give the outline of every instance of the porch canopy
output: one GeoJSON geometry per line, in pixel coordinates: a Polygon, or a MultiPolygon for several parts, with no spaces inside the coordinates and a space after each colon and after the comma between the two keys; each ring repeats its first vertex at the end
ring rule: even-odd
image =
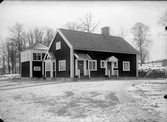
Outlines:
{"type": "Polygon", "coordinates": [[[91,58],[88,54],[80,53],[76,53],[74,54],[77,59],[82,60],[91,60],[91,58]]]}
{"type": "Polygon", "coordinates": [[[110,58],[109,56],[106,60],[105,58],[106,61],[117,62],[118,60],[116,57],[112,56],[110,58]]]}
{"type": "Polygon", "coordinates": [[[53,53],[51,52],[49,52],[45,55],[44,60],[49,60],[47,59],[54,60],[56,59],[53,53]]]}

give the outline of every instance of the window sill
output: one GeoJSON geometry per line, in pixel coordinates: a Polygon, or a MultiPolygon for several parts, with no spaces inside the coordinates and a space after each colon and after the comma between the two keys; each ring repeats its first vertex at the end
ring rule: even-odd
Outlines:
{"type": "Polygon", "coordinates": [[[91,71],[98,71],[96,70],[88,70],[91,71]]]}
{"type": "Polygon", "coordinates": [[[122,70],[125,71],[131,71],[129,70],[122,70]]]}

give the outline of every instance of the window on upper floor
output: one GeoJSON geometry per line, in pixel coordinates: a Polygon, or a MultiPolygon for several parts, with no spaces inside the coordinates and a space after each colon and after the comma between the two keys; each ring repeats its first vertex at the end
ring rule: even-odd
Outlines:
{"type": "Polygon", "coordinates": [[[41,53],[33,53],[33,60],[41,60],[41,53]]]}
{"type": "Polygon", "coordinates": [[[61,42],[59,41],[60,42],[56,42],[56,50],[60,50],[61,48],[61,42]]]}

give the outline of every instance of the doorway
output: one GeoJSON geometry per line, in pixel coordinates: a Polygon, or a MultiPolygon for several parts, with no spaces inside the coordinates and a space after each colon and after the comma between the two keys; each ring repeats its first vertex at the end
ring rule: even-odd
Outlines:
{"type": "Polygon", "coordinates": [[[84,75],[84,62],[82,61],[78,61],[78,69],[80,69],[80,75],[84,75]]]}

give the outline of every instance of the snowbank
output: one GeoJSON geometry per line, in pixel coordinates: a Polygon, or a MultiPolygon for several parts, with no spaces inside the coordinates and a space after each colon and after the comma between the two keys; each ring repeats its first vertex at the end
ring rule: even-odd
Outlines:
{"type": "Polygon", "coordinates": [[[17,79],[21,78],[21,75],[19,74],[3,74],[5,75],[1,75],[0,78],[3,79],[17,79]]]}

